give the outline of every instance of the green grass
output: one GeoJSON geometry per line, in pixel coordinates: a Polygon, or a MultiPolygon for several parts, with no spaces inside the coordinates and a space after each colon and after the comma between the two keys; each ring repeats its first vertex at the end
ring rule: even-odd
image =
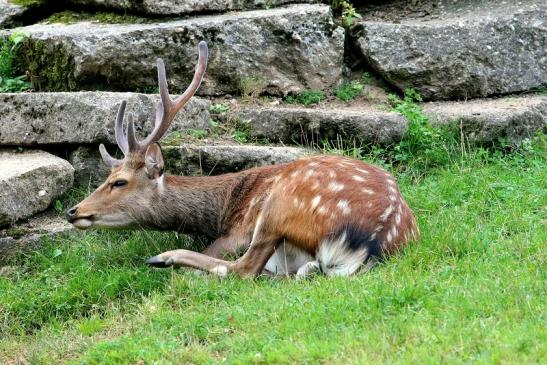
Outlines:
{"type": "Polygon", "coordinates": [[[53,14],[43,21],[53,23],[73,24],[82,21],[87,21],[110,24],[128,24],[147,23],[152,22],[152,20],[138,16],[123,14],[119,14],[108,12],[96,12],[92,13],[84,12],[76,12],[68,10],[53,14]]]}
{"type": "Polygon", "coordinates": [[[143,263],[148,256],[176,247],[193,247],[196,243],[175,235],[146,232],[120,233],[92,232],[48,242],[36,252],[15,259],[9,272],[0,278],[0,363],[23,359],[29,363],[127,364],[144,363],[231,363],[426,364],[539,364],[547,361],[546,273],[547,165],[546,138],[542,136],[509,154],[473,149],[441,166],[415,171],[419,165],[405,169],[393,165],[402,191],[418,218],[423,238],[369,273],[350,278],[327,279],[319,276],[305,281],[262,279],[250,281],[232,277],[222,280],[209,276],[196,276],[184,270],[160,270],[145,267],[143,263]]]}
{"type": "Polygon", "coordinates": [[[285,102],[292,104],[300,104],[308,106],[309,105],[319,104],[323,100],[325,99],[325,93],[320,90],[305,90],[295,95],[290,95],[285,98],[285,102]]]}
{"type": "Polygon", "coordinates": [[[355,80],[348,83],[338,86],[335,90],[335,96],[339,99],[345,102],[349,102],[354,100],[356,98],[362,93],[364,86],[361,82],[355,80]]]}

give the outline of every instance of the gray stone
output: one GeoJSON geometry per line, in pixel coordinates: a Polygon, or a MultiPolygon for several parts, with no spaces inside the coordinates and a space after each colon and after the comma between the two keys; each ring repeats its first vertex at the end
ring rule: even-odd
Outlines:
{"type": "MultiPolygon", "coordinates": [[[[103,183],[112,169],[102,161],[97,145],[92,147],[79,147],[70,153],[69,157],[69,161],[75,169],[74,180],[76,186],[94,188],[103,183]]],[[[110,150],[114,156],[116,149],[112,147],[110,150]]],[[[121,158],[124,156],[117,156],[121,158]]]]}
{"type": "Polygon", "coordinates": [[[434,100],[445,99],[463,99],[511,93],[527,90],[547,84],[547,3],[542,0],[529,0],[516,2],[480,1],[457,2],[465,6],[465,12],[459,12],[457,8],[451,8],[434,17],[410,18],[396,22],[363,21],[352,29],[353,42],[369,65],[391,83],[402,90],[412,86],[426,99],[434,100]]]}
{"type": "MultiPolygon", "coordinates": [[[[80,92],[78,93],[32,93],[0,94],[0,145],[30,146],[35,145],[66,144],[82,144],[115,143],[114,130],[114,125],[119,105],[122,100],[127,100],[126,117],[130,111],[134,114],[138,134],[142,136],[152,131],[155,106],[159,99],[157,95],[126,93],[96,92],[80,92]]],[[[194,97],[177,115],[170,130],[206,129],[209,125],[209,101],[194,97]]]]}
{"type": "Polygon", "coordinates": [[[170,171],[175,174],[196,175],[217,175],[223,173],[239,171],[258,166],[270,165],[289,162],[312,153],[304,148],[288,147],[257,146],[253,145],[209,145],[205,146],[187,145],[182,145],[179,147],[165,147],[163,150],[165,159],[170,171]]]}
{"type": "Polygon", "coordinates": [[[3,150],[0,154],[0,226],[12,224],[18,220],[27,218],[38,212],[45,210],[54,200],[65,192],[72,186],[74,170],[67,161],[42,151],[26,151],[21,154],[3,150]]]}
{"type": "MultiPolygon", "coordinates": [[[[67,222],[60,214],[52,210],[50,210],[34,217],[25,222],[9,228],[0,229],[0,265],[5,263],[11,257],[17,253],[28,251],[40,245],[45,237],[50,239],[71,233],[75,231],[72,225],[67,222]]],[[[4,267],[0,271],[0,276],[5,272],[9,270],[4,267]]]]}
{"type": "Polygon", "coordinates": [[[9,28],[20,24],[20,19],[23,15],[25,11],[24,7],[14,4],[7,0],[0,0],[0,28],[9,28]]]}
{"type": "Polygon", "coordinates": [[[244,107],[239,111],[230,114],[229,118],[239,119],[240,122],[249,124],[252,137],[260,139],[264,138],[274,142],[295,143],[311,146],[322,140],[336,140],[340,138],[344,140],[354,140],[386,144],[400,140],[405,132],[407,123],[404,117],[398,113],[369,108],[332,107],[322,108],[282,107],[244,107]]]}
{"type": "Polygon", "coordinates": [[[197,57],[197,43],[204,39],[209,45],[209,65],[203,83],[198,92],[203,95],[212,95],[238,92],[243,88],[254,93],[284,94],[305,89],[329,89],[340,80],[343,68],[344,30],[334,24],[329,5],[294,5],[270,10],[259,10],[211,16],[194,17],[189,19],[149,24],[99,24],[84,22],[70,25],[54,24],[38,24],[17,29],[31,36],[28,47],[34,50],[35,69],[33,73],[35,84],[49,90],[65,90],[107,88],[115,90],[135,90],[139,88],[156,86],[156,58],[161,57],[165,61],[170,84],[173,90],[179,90],[188,84],[193,75],[197,57]]]}
{"type": "Polygon", "coordinates": [[[67,0],[67,3],[81,6],[99,6],[107,9],[122,10],[128,12],[134,12],[142,14],[167,16],[209,12],[223,12],[237,10],[244,10],[262,8],[270,8],[292,3],[308,3],[319,2],[316,0],[143,0],[139,1],[121,0],[67,0]]]}
{"type": "Polygon", "coordinates": [[[535,96],[531,95],[522,97],[511,97],[495,99],[478,99],[465,102],[432,102],[423,104],[424,111],[433,125],[452,125],[461,129],[466,137],[475,142],[488,142],[505,139],[513,143],[517,143],[539,131],[547,132],[547,96],[535,96]]]}

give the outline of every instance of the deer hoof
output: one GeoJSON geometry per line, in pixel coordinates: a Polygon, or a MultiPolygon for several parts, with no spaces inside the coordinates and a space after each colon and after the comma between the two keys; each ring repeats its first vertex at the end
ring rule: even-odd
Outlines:
{"type": "Polygon", "coordinates": [[[160,257],[160,255],[159,255],[149,258],[146,262],[147,265],[160,268],[164,268],[169,267],[173,265],[173,260],[169,259],[166,260],[160,257]]]}

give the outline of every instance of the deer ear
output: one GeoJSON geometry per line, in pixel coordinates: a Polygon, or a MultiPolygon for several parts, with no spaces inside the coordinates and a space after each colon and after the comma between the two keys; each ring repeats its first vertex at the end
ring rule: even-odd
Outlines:
{"type": "Polygon", "coordinates": [[[164,161],[160,146],[156,143],[152,143],[147,149],[145,155],[145,165],[148,177],[152,179],[156,179],[163,175],[164,169],[164,161]]]}

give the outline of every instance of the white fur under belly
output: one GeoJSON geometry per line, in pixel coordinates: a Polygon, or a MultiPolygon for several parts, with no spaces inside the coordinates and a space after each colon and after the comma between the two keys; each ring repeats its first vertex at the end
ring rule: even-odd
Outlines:
{"type": "Polygon", "coordinates": [[[288,243],[285,243],[280,245],[271,257],[263,269],[274,275],[284,275],[296,273],[298,269],[307,263],[314,260],[314,257],[306,252],[288,243]]]}

